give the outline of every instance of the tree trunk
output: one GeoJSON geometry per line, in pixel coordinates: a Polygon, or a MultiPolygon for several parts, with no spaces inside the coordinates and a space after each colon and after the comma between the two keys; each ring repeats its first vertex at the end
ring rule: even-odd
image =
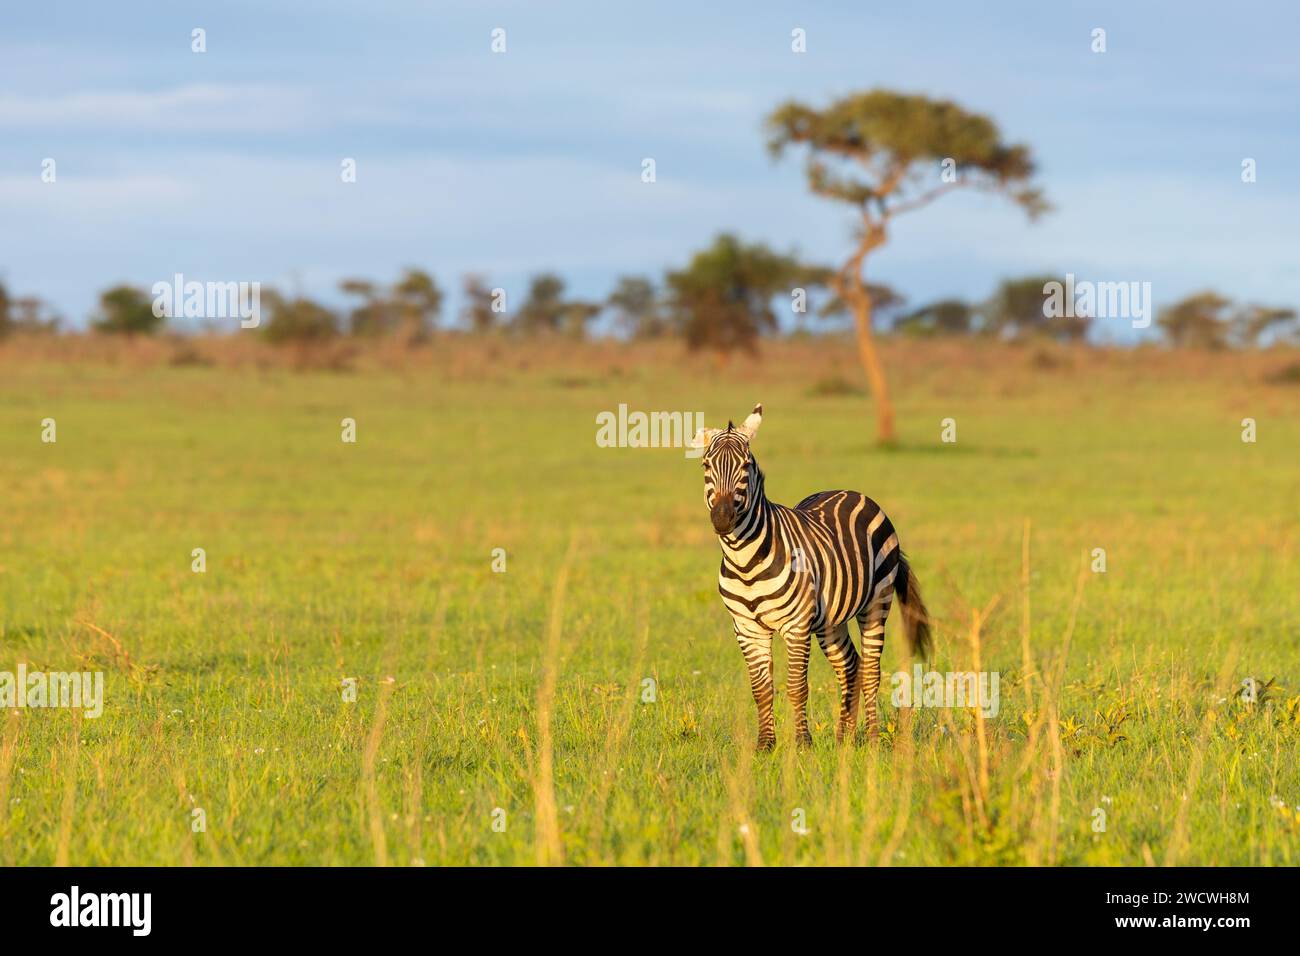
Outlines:
{"type": "Polygon", "coordinates": [[[872,322],[872,298],[862,274],[865,259],[872,250],[884,244],[886,237],[884,223],[865,217],[863,234],[857,249],[832,281],[841,298],[853,312],[860,360],[866,374],[876,407],[877,423],[877,444],[890,445],[895,443],[894,411],[884,371],[877,351],[872,322]]]}
{"type": "Polygon", "coordinates": [[[871,322],[872,303],[865,289],[860,289],[852,296],[851,305],[855,321],[859,357],[867,377],[872,395],[876,405],[877,425],[877,442],[883,446],[895,443],[894,411],[885,374],[878,355],[871,322]]]}

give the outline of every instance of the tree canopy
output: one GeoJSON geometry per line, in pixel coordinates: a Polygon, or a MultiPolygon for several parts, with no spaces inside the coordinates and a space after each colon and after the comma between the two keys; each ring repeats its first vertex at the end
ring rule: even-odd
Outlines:
{"type": "Polygon", "coordinates": [[[691,349],[710,349],[723,353],[735,350],[754,352],[759,335],[777,330],[779,323],[771,301],[778,295],[789,296],[795,287],[816,282],[817,271],[803,265],[793,256],[776,253],[761,243],[745,243],[732,234],[722,234],[707,248],[695,254],[686,268],[668,273],[669,306],[673,324],[691,349]]]}
{"type": "Polygon", "coordinates": [[[1076,315],[1049,316],[1045,307],[1048,294],[1045,290],[1049,283],[1065,284],[1060,276],[1038,275],[1002,281],[987,301],[980,308],[985,330],[1008,337],[1025,338],[1042,335],[1064,341],[1079,341],[1085,338],[1092,322],[1092,316],[1076,315]]]}
{"type": "Polygon", "coordinates": [[[565,332],[576,337],[585,335],[588,323],[601,312],[601,304],[578,299],[571,299],[566,296],[566,283],[562,277],[552,272],[546,272],[533,276],[530,280],[528,294],[517,315],[515,324],[518,331],[528,334],[565,332]]]}
{"type": "Polygon", "coordinates": [[[1170,343],[1177,347],[1220,349],[1231,345],[1258,346],[1267,335],[1284,340],[1295,335],[1297,328],[1297,314],[1294,309],[1253,304],[1234,304],[1231,299],[1213,290],[1208,289],[1189,295],[1161,310],[1157,323],[1170,343]]]}
{"type": "Polygon", "coordinates": [[[461,318],[475,333],[486,333],[498,324],[498,314],[494,309],[494,293],[482,277],[472,274],[463,276],[462,285],[464,304],[461,311],[461,318]]]}
{"type": "Polygon", "coordinates": [[[951,101],[878,89],[843,97],[820,110],[792,100],[777,108],[768,118],[768,149],[778,158],[789,146],[809,146],[808,181],[814,193],[850,203],[881,220],[924,204],[953,188],[972,187],[1003,193],[1035,216],[1048,208],[1040,190],[1027,184],[1036,171],[1028,146],[1004,143],[992,119],[967,111],[951,101]],[[952,162],[950,177],[943,177],[945,159],[952,162]],[[842,171],[834,161],[841,161],[857,170],[842,171]]]}
{"type": "Polygon", "coordinates": [[[1228,313],[1231,303],[1229,299],[1210,289],[1189,296],[1161,310],[1157,323],[1172,344],[1185,347],[1221,348],[1227,345],[1229,333],[1228,313]]]}
{"type": "Polygon", "coordinates": [[[618,326],[632,338],[653,338],[663,335],[669,328],[656,287],[651,279],[641,276],[622,276],[606,300],[607,304],[614,312],[618,326]]]}
{"type": "Polygon", "coordinates": [[[348,327],[351,334],[361,336],[381,336],[401,334],[409,341],[419,341],[428,337],[436,327],[443,303],[443,292],[429,272],[409,266],[391,287],[383,289],[373,282],[361,279],[347,279],[340,283],[340,291],[362,300],[348,315],[348,327]]]}
{"type": "Polygon", "coordinates": [[[152,298],[143,290],[127,285],[118,285],[100,294],[98,313],[92,322],[92,327],[98,331],[111,334],[140,335],[150,335],[159,330],[165,322],[165,316],[155,314],[152,298]]]}
{"type": "Polygon", "coordinates": [[[1274,307],[1251,304],[1239,308],[1233,319],[1234,326],[1233,335],[1236,342],[1248,347],[1261,345],[1264,339],[1271,336],[1279,340],[1294,338],[1297,331],[1297,310],[1286,307],[1274,307]]]}
{"type": "Polygon", "coordinates": [[[969,334],[972,330],[976,313],[974,307],[966,301],[957,299],[945,299],[928,304],[899,317],[894,324],[894,330],[913,335],[960,335],[969,334]]]}
{"type": "Polygon", "coordinates": [[[300,296],[289,298],[273,290],[262,292],[263,305],[269,313],[263,332],[267,340],[277,344],[318,342],[329,341],[340,334],[338,317],[334,312],[307,298],[300,296]]]}

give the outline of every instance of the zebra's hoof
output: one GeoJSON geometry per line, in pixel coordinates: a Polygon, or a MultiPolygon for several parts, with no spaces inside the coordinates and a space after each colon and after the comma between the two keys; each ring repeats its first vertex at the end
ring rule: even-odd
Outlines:
{"type": "Polygon", "coordinates": [[[796,746],[801,750],[807,750],[812,748],[813,742],[811,734],[806,731],[796,736],[796,746]]]}
{"type": "Polygon", "coordinates": [[[760,737],[756,744],[756,752],[762,753],[772,751],[775,747],[775,738],[760,737]]]}

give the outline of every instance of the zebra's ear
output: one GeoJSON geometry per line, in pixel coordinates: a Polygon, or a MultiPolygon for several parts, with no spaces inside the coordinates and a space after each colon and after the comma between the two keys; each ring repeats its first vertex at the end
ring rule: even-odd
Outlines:
{"type": "Polygon", "coordinates": [[[710,444],[712,440],[721,430],[709,428],[700,428],[696,433],[690,444],[690,448],[702,449],[706,448],[710,444]]]}
{"type": "Polygon", "coordinates": [[[758,429],[761,424],[763,412],[762,404],[760,403],[755,405],[753,410],[738,429],[746,436],[747,440],[752,440],[758,429]]]}

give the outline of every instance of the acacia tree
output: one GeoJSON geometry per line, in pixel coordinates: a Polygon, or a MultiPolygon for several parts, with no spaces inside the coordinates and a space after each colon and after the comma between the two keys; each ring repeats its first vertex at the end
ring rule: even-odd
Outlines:
{"type": "Polygon", "coordinates": [[[801,264],[795,257],[777,253],[761,243],[745,243],[730,233],[717,236],[711,246],[695,254],[686,268],[666,274],[670,320],[691,350],[711,350],[720,363],[735,349],[754,354],[760,335],[778,330],[779,325],[772,301],[779,295],[789,296],[792,288],[801,284],[814,286],[822,270],[801,264]]]}
{"type": "Polygon", "coordinates": [[[1267,336],[1277,341],[1288,341],[1288,336],[1297,326],[1297,312],[1292,308],[1264,306],[1257,304],[1234,304],[1232,300],[1212,290],[1205,290],[1185,297],[1161,310],[1157,323],[1173,346],[1212,349],[1222,349],[1231,346],[1258,347],[1267,336]]]}
{"type": "MultiPolygon", "coordinates": [[[[11,330],[37,334],[53,334],[58,332],[60,319],[43,300],[35,296],[28,295],[8,300],[8,326],[11,330]]],[[[0,322],[0,334],[3,334],[4,326],[0,322]]]]}
{"type": "Polygon", "coordinates": [[[564,323],[565,313],[565,281],[555,273],[546,272],[535,275],[530,280],[527,296],[516,317],[516,326],[525,333],[558,332],[564,323]]]}
{"type": "Polygon", "coordinates": [[[616,287],[607,298],[606,303],[614,311],[618,325],[632,337],[642,339],[658,337],[664,333],[667,325],[658,293],[653,283],[649,278],[641,276],[621,276],[616,287]]]}
{"type": "Polygon", "coordinates": [[[494,307],[496,300],[493,290],[489,288],[484,278],[475,274],[467,274],[462,278],[464,306],[461,311],[461,319],[476,333],[483,334],[492,330],[497,324],[497,311],[494,307]]]}
{"type": "Polygon", "coordinates": [[[1018,338],[1041,336],[1068,342],[1079,342],[1086,338],[1093,320],[1092,315],[1076,312],[1072,315],[1049,316],[1045,305],[1049,284],[1056,283],[1059,288],[1065,285],[1061,276],[1041,275],[1002,281],[990,297],[980,308],[986,330],[997,334],[1018,338]]]}
{"type": "Polygon", "coordinates": [[[166,317],[155,312],[151,298],[145,291],[126,285],[118,285],[100,294],[99,311],[91,326],[97,331],[112,334],[123,334],[129,337],[137,335],[152,335],[163,326],[166,317]]]}
{"type": "Polygon", "coordinates": [[[269,313],[268,321],[263,325],[262,333],[268,341],[278,345],[286,344],[319,343],[333,339],[339,335],[339,318],[334,312],[322,305],[303,296],[287,297],[273,289],[263,290],[261,296],[263,305],[269,313]]]}
{"type": "Polygon", "coordinates": [[[378,336],[391,331],[387,305],[383,298],[377,285],[369,280],[355,278],[342,280],[338,286],[342,292],[361,299],[361,303],[348,314],[348,331],[353,336],[378,336]]]}
{"type": "Polygon", "coordinates": [[[895,440],[894,413],[872,326],[873,300],[863,272],[867,257],[886,242],[895,216],[925,206],[946,192],[970,187],[1006,196],[1034,218],[1047,208],[1040,191],[1028,185],[1035,168],[1027,146],[1005,144],[995,124],[987,117],[966,111],[952,102],[878,89],[845,97],[819,109],[790,100],[768,116],[769,150],[778,159],[788,147],[808,147],[807,179],[814,194],[851,204],[860,218],[854,251],[832,276],[832,286],[854,314],[859,356],[876,402],[878,438],[884,444],[895,440]]]}
{"type": "Polygon", "coordinates": [[[541,273],[531,278],[527,297],[516,318],[516,327],[527,334],[564,332],[577,338],[584,338],[588,324],[603,310],[600,304],[578,299],[567,299],[565,281],[555,273],[541,273]]]}
{"type": "Polygon", "coordinates": [[[433,276],[421,269],[408,267],[389,289],[384,290],[371,281],[362,279],[345,279],[340,284],[341,292],[361,299],[361,304],[349,313],[349,330],[351,334],[370,336],[401,335],[408,344],[426,340],[435,327],[442,308],[443,293],[433,276]]]}
{"type": "Polygon", "coordinates": [[[1240,307],[1233,319],[1234,329],[1234,339],[1240,344],[1247,347],[1256,347],[1261,345],[1264,338],[1271,334],[1276,341],[1286,341],[1289,336],[1293,336],[1298,327],[1296,310],[1288,307],[1273,307],[1253,304],[1240,307]]]}
{"type": "Polygon", "coordinates": [[[944,299],[928,304],[899,317],[892,326],[895,330],[914,335],[967,335],[971,333],[975,316],[975,310],[970,303],[959,299],[944,299]]]}
{"type": "Polygon", "coordinates": [[[421,269],[408,266],[393,287],[391,293],[399,319],[399,330],[409,344],[426,340],[435,328],[442,308],[444,295],[433,276],[421,269]]]}
{"type": "Polygon", "coordinates": [[[1231,326],[1231,300],[1212,290],[1206,290],[1188,296],[1161,310],[1157,323],[1173,346],[1212,349],[1221,349],[1227,347],[1231,326]]]}

